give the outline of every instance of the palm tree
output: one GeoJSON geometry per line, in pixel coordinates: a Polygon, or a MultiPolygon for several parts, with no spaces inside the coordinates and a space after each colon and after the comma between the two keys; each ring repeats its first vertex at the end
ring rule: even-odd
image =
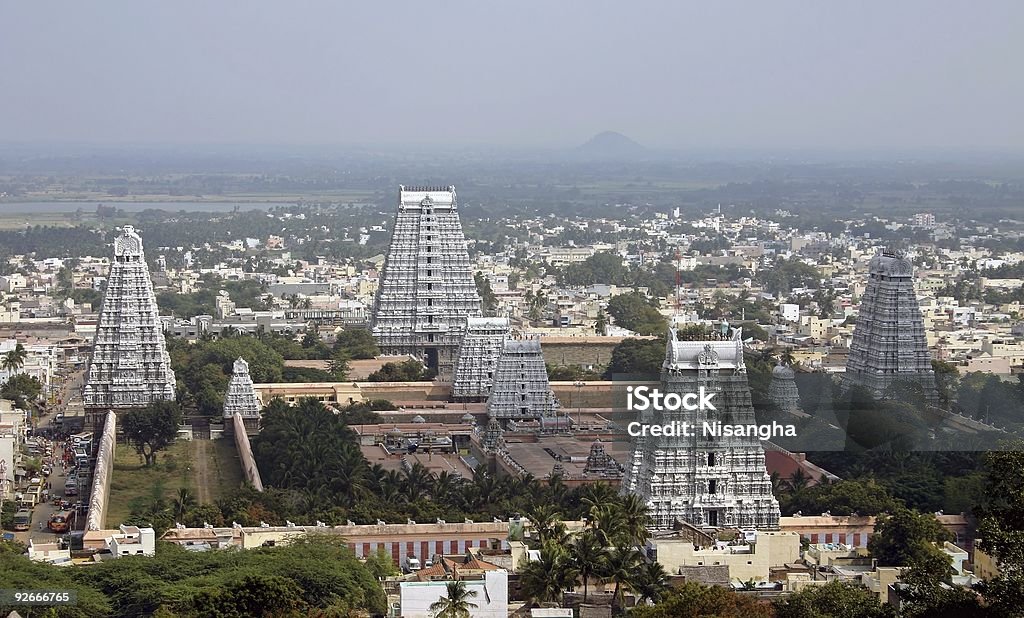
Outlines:
{"type": "Polygon", "coordinates": [[[556,540],[561,536],[560,531],[564,534],[564,525],[562,522],[562,514],[555,505],[542,503],[527,513],[527,517],[532,523],[537,535],[537,540],[541,546],[552,540],[556,540]]]}
{"type": "MultiPolygon", "coordinates": [[[[630,535],[627,530],[623,512],[621,506],[614,502],[603,504],[591,504],[588,514],[591,526],[595,532],[602,546],[630,545],[630,535]]],[[[585,504],[588,499],[584,499],[585,504]]]]}
{"type": "Polygon", "coordinates": [[[656,604],[660,602],[669,589],[668,576],[661,564],[654,562],[644,564],[636,573],[630,587],[637,593],[637,605],[650,601],[656,604]]]}
{"type": "Polygon", "coordinates": [[[601,543],[595,530],[589,529],[579,533],[572,545],[570,552],[572,565],[582,579],[584,589],[583,602],[586,603],[588,598],[588,589],[589,579],[604,571],[606,556],[605,548],[601,543]]]}
{"type": "Polygon", "coordinates": [[[403,470],[403,483],[406,495],[410,503],[418,500],[423,494],[432,492],[434,480],[432,473],[425,467],[421,464],[417,462],[411,466],[409,470],[403,470]]]}
{"type": "Polygon", "coordinates": [[[479,607],[468,599],[478,596],[478,591],[467,589],[465,582],[461,580],[447,582],[446,596],[431,604],[429,609],[435,618],[469,618],[471,609],[479,607]]]}
{"type": "Polygon", "coordinates": [[[802,469],[798,468],[788,479],[787,484],[791,492],[795,495],[800,493],[807,489],[810,479],[810,477],[804,473],[802,469]]]}
{"type": "Polygon", "coordinates": [[[13,373],[22,367],[23,367],[27,358],[27,351],[21,343],[17,343],[15,347],[6,353],[2,362],[2,368],[13,373]]]}
{"type": "Polygon", "coordinates": [[[350,369],[348,354],[343,351],[339,351],[328,363],[328,371],[338,380],[345,380],[350,369]]]}
{"type": "Polygon", "coordinates": [[[177,494],[172,503],[172,507],[176,519],[180,520],[184,515],[196,505],[196,499],[187,488],[183,487],[178,490],[177,494]]]}
{"type": "Polygon", "coordinates": [[[622,608],[623,604],[624,591],[631,588],[636,574],[642,562],[641,555],[635,549],[629,548],[616,547],[608,554],[605,575],[607,580],[613,582],[615,586],[613,593],[613,607],[622,608]]]}
{"type": "Polygon", "coordinates": [[[637,496],[633,494],[628,494],[621,500],[622,528],[629,541],[635,546],[642,547],[650,537],[650,528],[654,523],[649,514],[647,504],[637,496]]]}
{"type": "Polygon", "coordinates": [[[440,504],[445,505],[451,504],[458,493],[459,488],[462,484],[461,478],[449,473],[448,471],[442,471],[436,478],[433,484],[432,492],[434,501],[440,504]]]}
{"type": "MultiPolygon", "coordinates": [[[[561,475],[554,475],[547,479],[546,491],[552,504],[564,504],[566,496],[569,492],[568,488],[565,484],[561,475]]],[[[587,485],[589,488],[591,485],[587,485]]]]}
{"type": "Polygon", "coordinates": [[[19,367],[18,366],[16,361],[12,355],[14,351],[10,351],[5,354],[3,358],[0,362],[0,369],[11,373],[15,373],[19,367]]]}
{"type": "Polygon", "coordinates": [[[577,574],[563,546],[549,541],[541,550],[539,559],[529,562],[522,567],[521,574],[522,591],[525,597],[534,603],[561,602],[564,590],[575,583],[577,574]]]}

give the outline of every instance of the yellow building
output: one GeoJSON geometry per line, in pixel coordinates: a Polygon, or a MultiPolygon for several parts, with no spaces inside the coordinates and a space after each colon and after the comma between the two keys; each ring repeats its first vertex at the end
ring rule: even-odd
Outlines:
{"type": "Polygon", "coordinates": [[[716,547],[696,547],[690,538],[675,534],[652,537],[648,542],[648,549],[653,551],[656,559],[669,574],[677,574],[683,566],[729,566],[730,579],[742,581],[768,581],[770,568],[796,562],[800,557],[800,535],[795,532],[757,532],[754,542],[737,545],[720,545],[716,547]]]}
{"type": "Polygon", "coordinates": [[[975,540],[973,554],[973,573],[983,580],[989,580],[998,577],[1001,573],[1000,569],[996,560],[990,555],[984,552],[979,546],[981,542],[980,540],[975,540]]]}
{"type": "Polygon", "coordinates": [[[279,398],[292,405],[302,398],[311,397],[327,404],[336,404],[340,406],[345,406],[363,401],[361,390],[357,383],[347,382],[333,382],[329,383],[272,383],[254,384],[254,388],[261,402],[265,405],[275,398],[279,398]]]}

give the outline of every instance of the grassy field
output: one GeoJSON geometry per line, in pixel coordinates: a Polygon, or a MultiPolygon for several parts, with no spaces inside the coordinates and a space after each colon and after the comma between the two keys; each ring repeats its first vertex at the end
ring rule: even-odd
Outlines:
{"type": "Polygon", "coordinates": [[[208,480],[206,484],[206,494],[199,492],[204,499],[213,502],[228,495],[242,485],[244,478],[233,438],[226,438],[209,441],[195,441],[197,446],[204,446],[200,443],[205,442],[207,457],[206,456],[207,468],[206,473],[208,480]]]}
{"type": "Polygon", "coordinates": [[[229,439],[178,441],[165,451],[158,453],[157,464],[151,468],[146,468],[141,457],[129,445],[117,444],[106,525],[111,528],[126,519],[135,508],[143,509],[158,499],[170,504],[181,487],[187,488],[200,503],[211,502],[227,495],[240,486],[243,477],[233,441],[229,439]]]}

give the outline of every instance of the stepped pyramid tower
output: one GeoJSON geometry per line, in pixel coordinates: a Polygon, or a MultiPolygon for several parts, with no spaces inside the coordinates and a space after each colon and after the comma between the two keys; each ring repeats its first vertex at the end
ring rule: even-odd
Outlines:
{"type": "Polygon", "coordinates": [[[504,342],[509,336],[510,326],[508,318],[485,317],[475,318],[468,318],[467,330],[458,354],[453,384],[453,400],[458,401],[484,401],[489,394],[497,364],[504,342]]]}
{"type": "Polygon", "coordinates": [[[490,419],[498,419],[503,425],[510,420],[540,420],[542,424],[554,424],[559,405],[550,388],[539,339],[525,339],[523,340],[505,340],[494,375],[494,381],[487,402],[486,410],[490,419]]]}
{"type": "Polygon", "coordinates": [[[603,445],[600,440],[596,440],[591,446],[584,470],[585,474],[591,475],[595,475],[607,478],[621,478],[622,474],[622,468],[611,455],[607,454],[603,445]]]}
{"type": "Polygon", "coordinates": [[[894,381],[911,381],[921,385],[928,400],[934,403],[937,399],[934,373],[927,344],[922,315],[914,288],[912,263],[904,253],[885,248],[874,256],[869,263],[867,284],[856,321],[844,379],[847,384],[858,384],[870,389],[877,396],[882,396],[894,381]]]}
{"type": "Polygon", "coordinates": [[[233,431],[232,417],[236,414],[241,416],[247,434],[254,434],[259,432],[260,408],[260,403],[249,373],[249,364],[240,356],[233,364],[232,374],[224,400],[224,406],[225,432],[229,433],[233,431]]]}
{"type": "Polygon", "coordinates": [[[799,392],[795,380],[795,371],[790,367],[780,363],[773,369],[768,391],[769,398],[784,412],[795,412],[799,410],[800,404],[799,392]]]}
{"type": "Polygon", "coordinates": [[[639,420],[646,425],[668,425],[686,422],[692,429],[689,435],[636,437],[632,457],[622,484],[623,490],[636,494],[647,503],[655,529],[671,529],[678,519],[696,526],[728,526],[759,529],[777,529],[781,513],[765,465],[764,451],[756,436],[728,437],[710,435],[703,430],[704,422],[749,425],[755,422],[744,362],[741,329],[733,329],[733,335],[701,335],[702,340],[678,341],[676,329],[671,327],[661,374],[661,393],[698,393],[700,388],[714,394],[713,403],[718,410],[671,410],[642,412],[639,420]]]}
{"type": "Polygon", "coordinates": [[[400,187],[398,208],[389,249],[381,274],[373,310],[372,331],[384,355],[412,355],[421,359],[445,381],[452,381],[457,356],[469,317],[481,316],[481,300],[477,291],[457,208],[457,199],[454,187],[400,187]]]}
{"type": "Polygon", "coordinates": [[[125,226],[114,242],[114,251],[95,335],[92,355],[85,380],[83,399],[88,421],[91,426],[97,426],[106,410],[123,408],[143,407],[154,401],[174,399],[176,382],[166,347],[157,305],[144,255],[141,237],[131,226],[125,226]]]}
{"type": "Polygon", "coordinates": [[[491,417],[485,429],[482,443],[484,448],[488,452],[496,452],[505,449],[505,442],[503,436],[503,432],[500,424],[496,418],[491,417]]]}

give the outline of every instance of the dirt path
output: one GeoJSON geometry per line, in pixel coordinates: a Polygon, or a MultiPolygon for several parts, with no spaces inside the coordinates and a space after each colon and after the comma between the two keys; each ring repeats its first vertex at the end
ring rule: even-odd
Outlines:
{"type": "Polygon", "coordinates": [[[211,503],[212,499],[210,491],[210,481],[209,459],[208,451],[210,440],[194,439],[191,441],[192,449],[192,460],[197,492],[196,498],[199,503],[204,504],[211,503]]]}

